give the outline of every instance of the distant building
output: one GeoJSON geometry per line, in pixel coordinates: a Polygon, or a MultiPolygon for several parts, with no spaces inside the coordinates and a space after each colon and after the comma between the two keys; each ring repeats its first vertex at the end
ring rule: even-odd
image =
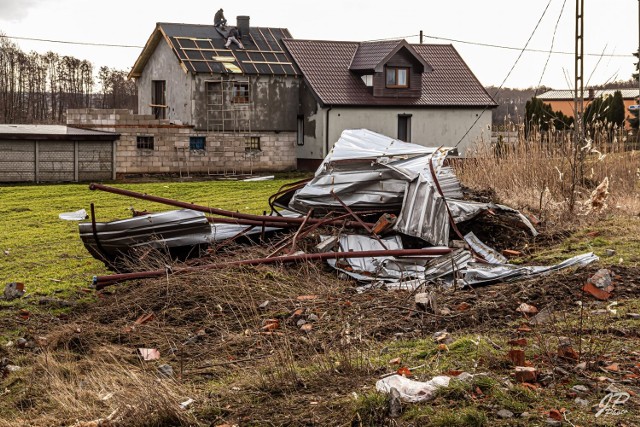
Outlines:
{"type": "MultiPolygon", "coordinates": [[[[570,90],[551,90],[537,96],[537,98],[541,100],[546,104],[550,104],[553,111],[558,111],[569,117],[574,117],[574,91],[570,90]]],[[[616,91],[621,91],[627,118],[629,115],[629,107],[638,103],[639,89],[610,89],[602,90],[591,89],[585,91],[584,104],[585,109],[593,100],[599,97],[613,96],[616,91]]],[[[629,128],[629,123],[625,120],[625,128],[629,128]]]]}

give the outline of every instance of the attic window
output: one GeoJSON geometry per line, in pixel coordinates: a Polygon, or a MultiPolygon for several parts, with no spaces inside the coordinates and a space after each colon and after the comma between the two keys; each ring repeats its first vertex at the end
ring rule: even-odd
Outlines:
{"type": "Polygon", "coordinates": [[[409,88],[409,68],[403,67],[386,67],[386,88],[409,88]]]}
{"type": "Polygon", "coordinates": [[[373,75],[369,75],[362,75],[361,77],[366,86],[369,87],[373,86],[373,75]]]}

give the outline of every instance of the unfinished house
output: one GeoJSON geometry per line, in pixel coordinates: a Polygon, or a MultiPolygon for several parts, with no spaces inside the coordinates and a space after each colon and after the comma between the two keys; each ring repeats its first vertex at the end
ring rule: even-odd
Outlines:
{"type": "Polygon", "coordinates": [[[300,133],[304,135],[297,142],[298,167],[313,168],[326,156],[344,129],[364,128],[405,141],[432,147],[457,147],[461,154],[477,140],[490,137],[491,113],[497,106],[452,45],[410,44],[404,40],[364,42],[325,41],[288,39],[284,43],[304,77],[301,89],[300,133]]]}
{"type": "Polygon", "coordinates": [[[177,173],[239,174],[265,170],[278,171],[295,169],[299,80],[299,73],[281,40],[292,37],[287,29],[277,28],[250,27],[249,16],[238,17],[237,26],[242,35],[243,50],[234,44],[225,49],[226,29],[216,28],[212,25],[196,25],[169,23],[158,23],[128,76],[135,79],[138,91],[138,115],[117,112],[89,111],[73,111],[72,120],[83,122],[89,126],[118,131],[122,135],[117,148],[117,173],[124,174],[169,172],[177,173]]]}

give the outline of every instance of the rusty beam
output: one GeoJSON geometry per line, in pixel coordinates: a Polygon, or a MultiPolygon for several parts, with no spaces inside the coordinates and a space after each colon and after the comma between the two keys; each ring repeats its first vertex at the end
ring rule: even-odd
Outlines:
{"type": "MultiPolygon", "coordinates": [[[[306,220],[302,217],[289,217],[260,215],[246,214],[194,204],[152,195],[145,194],[95,183],[89,185],[89,190],[98,190],[116,194],[168,205],[202,212],[219,216],[251,221],[259,221],[260,223],[285,224],[292,224],[299,225],[306,220]]],[[[348,223],[349,227],[360,227],[362,226],[356,221],[348,223]]],[[[310,225],[323,219],[312,218],[307,221],[310,225]]],[[[366,224],[370,227],[374,224],[366,224]]],[[[247,223],[245,225],[254,225],[247,223]]]]}
{"type": "Polygon", "coordinates": [[[320,260],[348,258],[357,258],[391,256],[407,257],[416,256],[439,256],[447,254],[451,252],[451,248],[439,247],[434,247],[430,248],[362,251],[331,252],[285,256],[270,258],[263,258],[226,262],[199,266],[178,268],[170,270],[166,269],[142,272],[125,273],[102,276],[94,276],[93,283],[98,291],[104,287],[125,281],[158,277],[162,277],[169,274],[183,274],[212,269],[220,269],[244,265],[256,265],[280,263],[284,264],[289,263],[304,262],[320,260]]]}

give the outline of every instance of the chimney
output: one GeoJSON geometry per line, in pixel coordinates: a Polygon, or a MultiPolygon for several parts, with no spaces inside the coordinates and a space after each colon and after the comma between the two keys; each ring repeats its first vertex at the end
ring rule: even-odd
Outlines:
{"type": "Polygon", "coordinates": [[[595,90],[593,88],[589,88],[591,89],[588,89],[588,96],[590,100],[593,100],[595,96],[595,90]]]}
{"type": "Polygon", "coordinates": [[[237,23],[236,25],[239,31],[241,36],[244,37],[249,36],[250,30],[250,17],[248,16],[237,16],[237,23]]]}

